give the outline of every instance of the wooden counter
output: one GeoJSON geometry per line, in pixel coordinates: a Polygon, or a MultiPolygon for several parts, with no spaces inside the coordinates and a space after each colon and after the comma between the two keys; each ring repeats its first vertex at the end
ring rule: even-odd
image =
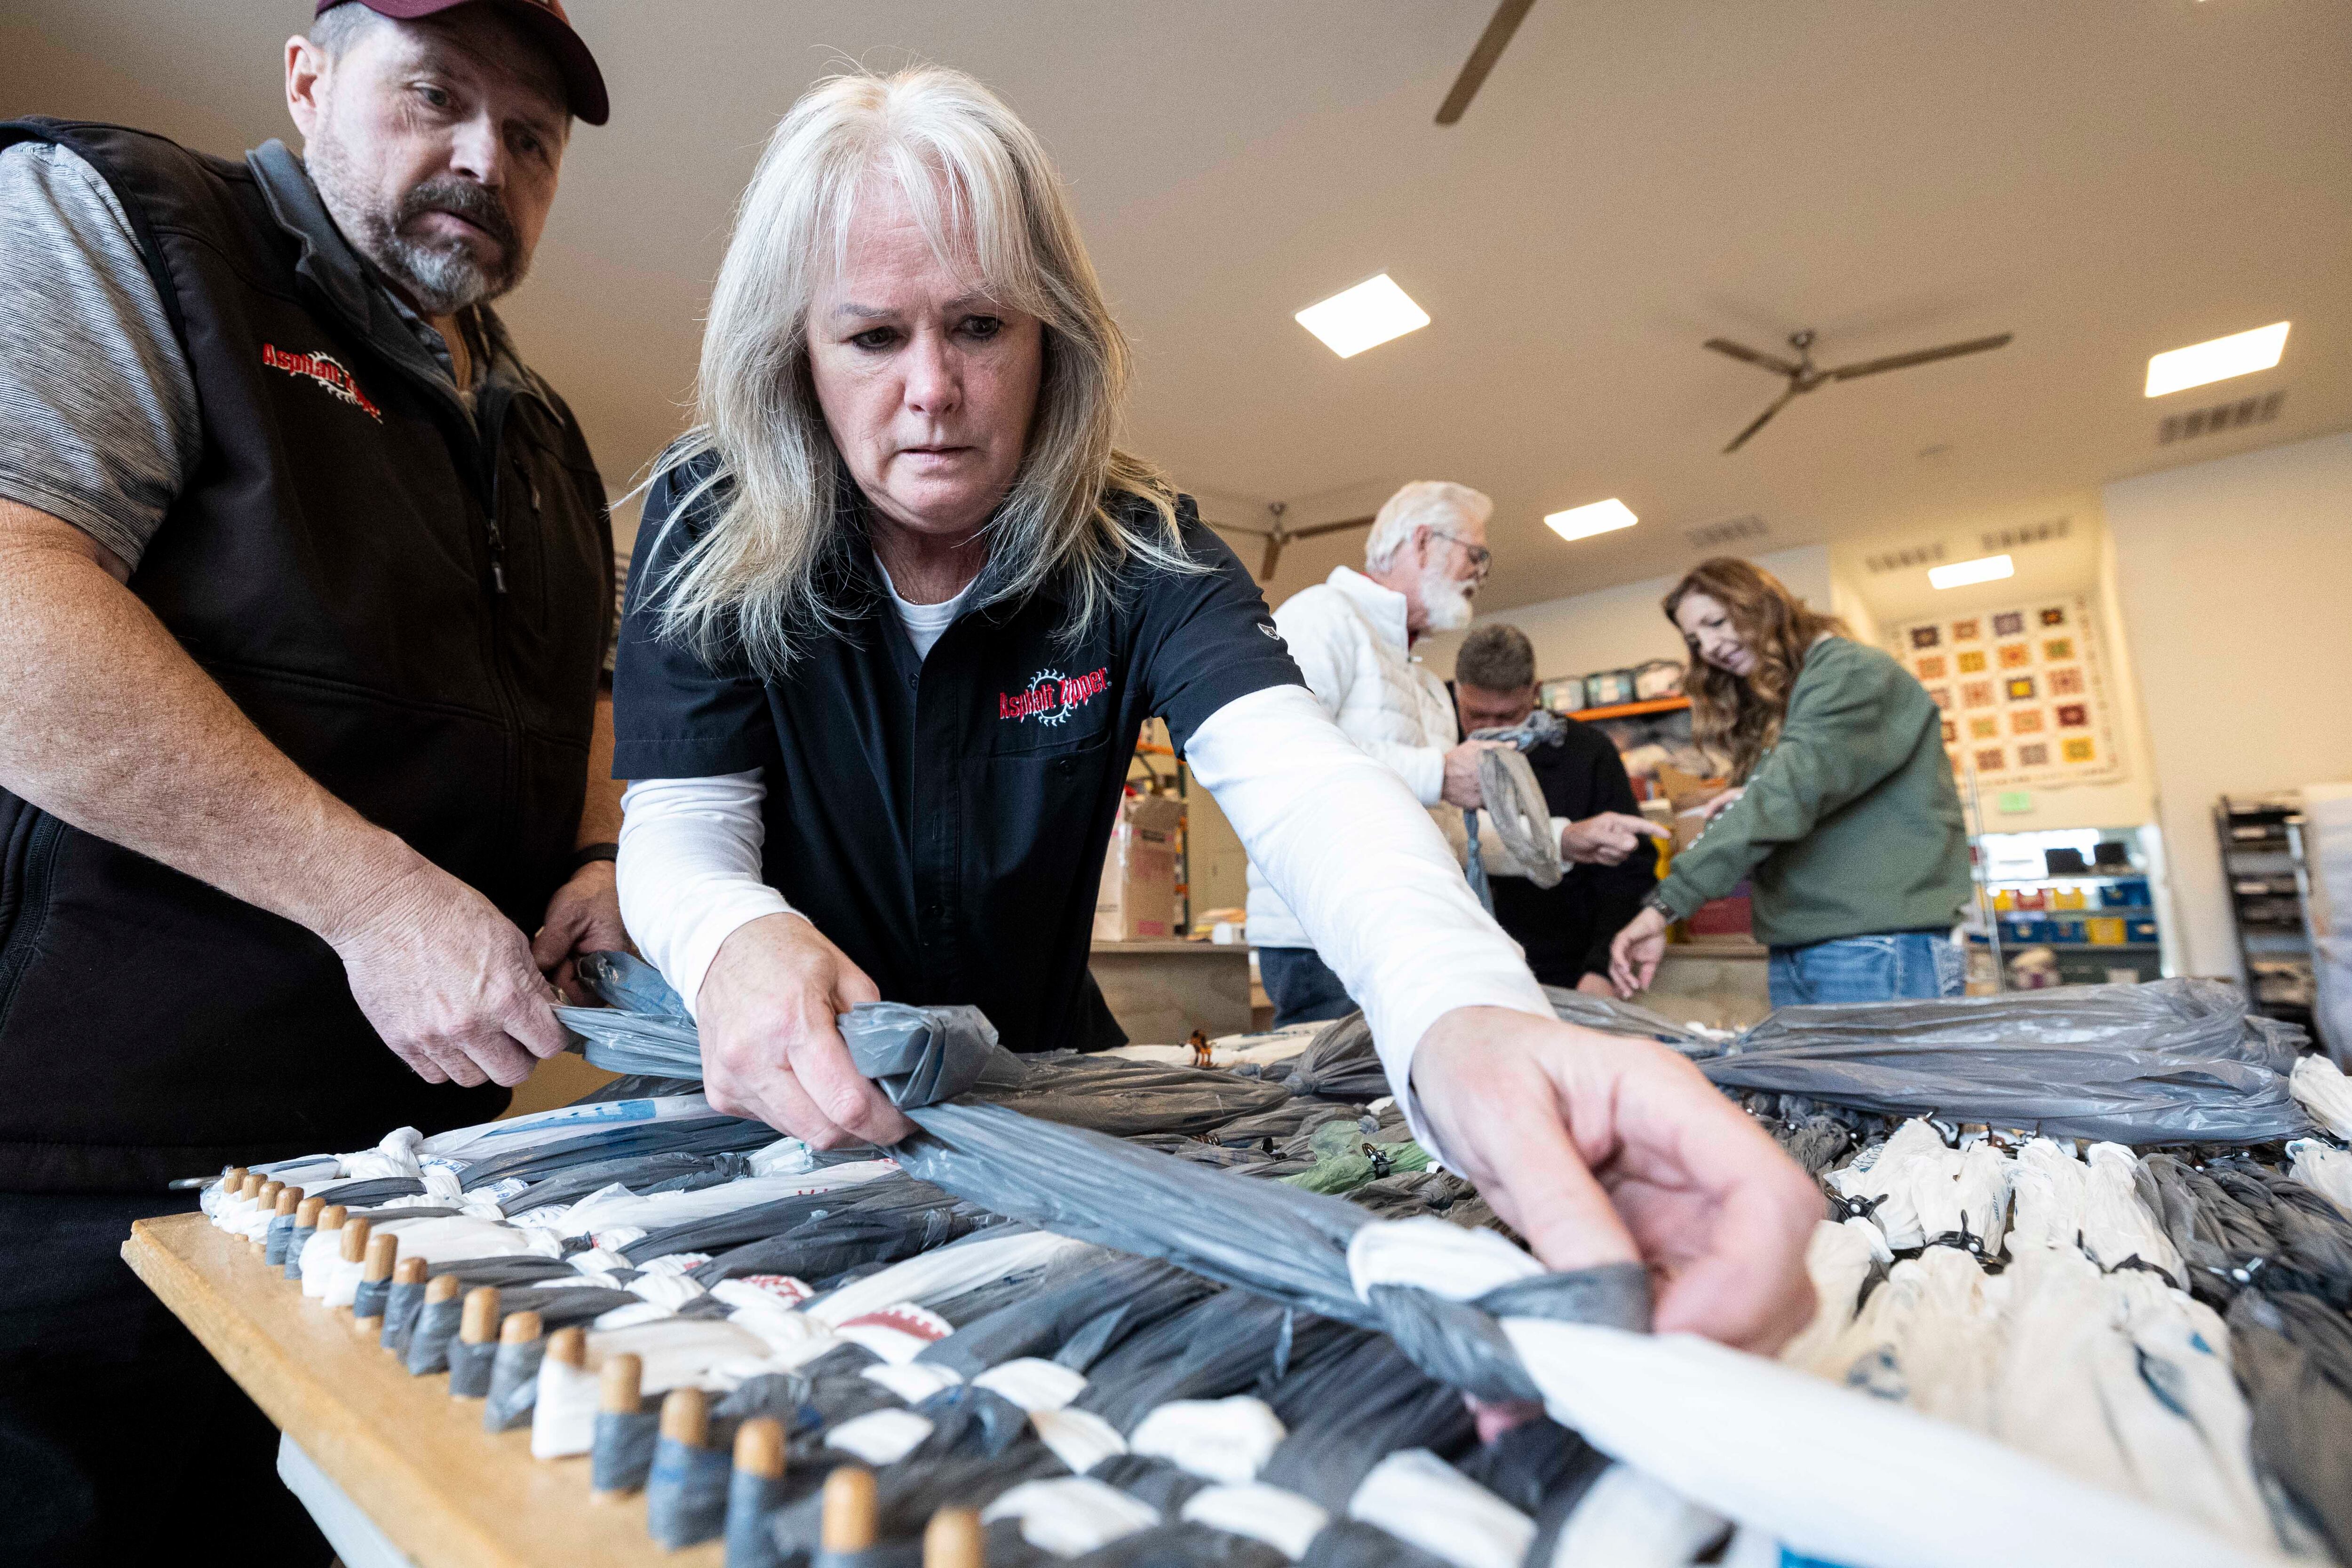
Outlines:
{"type": "MultiPolygon", "coordinates": [[[[528,1428],[493,1436],[481,1430],[482,1402],[448,1398],[446,1374],[414,1378],[373,1338],[355,1332],[349,1311],[330,1311],[264,1265],[257,1249],[214,1228],[200,1213],[137,1221],[121,1252],[126,1261],[268,1415],[419,1568],[595,1568],[621,1564],[720,1568],[724,1543],[717,1540],[677,1553],[663,1553],[645,1531],[643,1495],[610,1504],[591,1501],[585,1458],[541,1463],[530,1458],[528,1428]]],[[[203,1441],[202,1433],[171,1434],[171,1441],[203,1441]]]]}
{"type": "Polygon", "coordinates": [[[1132,1043],[1181,1044],[1196,1028],[1212,1037],[1247,1031],[1252,1026],[1249,949],[1244,946],[1176,940],[1142,940],[1129,942],[1095,941],[1090,947],[1089,967],[1111,1011],[1132,1043]]]}

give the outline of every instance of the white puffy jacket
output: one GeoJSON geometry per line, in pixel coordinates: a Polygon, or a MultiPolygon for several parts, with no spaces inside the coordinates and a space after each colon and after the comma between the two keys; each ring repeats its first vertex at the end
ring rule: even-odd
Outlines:
{"type": "MultiPolygon", "coordinates": [[[[1460,810],[1441,800],[1444,755],[1460,738],[1453,704],[1442,682],[1409,653],[1406,599],[1344,565],[1334,570],[1326,582],[1297,592],[1273,613],[1276,625],[1316,698],[1356,745],[1398,775],[1435,820],[1459,862],[1465,858],[1466,840],[1460,810]]],[[[1299,923],[1253,863],[1248,872],[1247,938],[1255,946],[1312,946],[1299,923]]]]}

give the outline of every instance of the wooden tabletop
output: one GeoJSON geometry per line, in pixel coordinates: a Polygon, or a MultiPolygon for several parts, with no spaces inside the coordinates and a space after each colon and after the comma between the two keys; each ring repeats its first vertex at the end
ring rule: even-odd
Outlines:
{"type": "MultiPolygon", "coordinates": [[[[448,1398],[446,1374],[412,1378],[390,1354],[354,1329],[349,1310],[330,1311],[266,1266],[249,1243],[216,1229],[199,1213],[135,1222],[123,1259],[260,1406],[420,1568],[586,1568],[625,1564],[720,1568],[724,1543],[716,1540],[678,1553],[663,1553],[645,1531],[643,1496],[604,1505],[591,1501],[585,1458],[543,1462],[530,1458],[528,1428],[493,1436],[481,1430],[482,1402],[448,1398]]],[[[202,1434],[174,1434],[173,1440],[202,1441],[202,1434]]]]}

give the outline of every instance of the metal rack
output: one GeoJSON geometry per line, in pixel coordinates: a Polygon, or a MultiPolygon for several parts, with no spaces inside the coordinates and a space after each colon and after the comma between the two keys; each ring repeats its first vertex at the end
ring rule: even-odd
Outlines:
{"type": "Polygon", "coordinates": [[[2256,1012],[2310,1028],[2316,988],[2299,850],[2301,795],[2292,790],[2256,797],[2221,797],[2213,812],[2230,906],[2252,1005],[2256,1012]]]}

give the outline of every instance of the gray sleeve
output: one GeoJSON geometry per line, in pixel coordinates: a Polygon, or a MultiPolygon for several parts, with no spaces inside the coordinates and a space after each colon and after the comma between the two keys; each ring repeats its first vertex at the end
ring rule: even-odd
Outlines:
{"type": "Polygon", "coordinates": [[[134,567],[200,455],[201,429],[194,382],[119,199],[96,171],[76,154],[50,144],[19,143],[0,152],[0,495],[77,526],[134,567]]]}

